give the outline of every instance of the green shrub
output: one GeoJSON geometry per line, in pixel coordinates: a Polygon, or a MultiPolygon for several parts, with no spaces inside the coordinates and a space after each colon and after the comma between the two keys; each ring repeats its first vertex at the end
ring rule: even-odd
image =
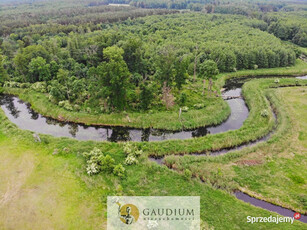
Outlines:
{"type": "Polygon", "coordinates": [[[37,82],[33,84],[32,84],[30,88],[33,90],[38,91],[36,92],[46,93],[47,91],[47,86],[46,82],[37,82]]]}
{"type": "Polygon", "coordinates": [[[192,176],[192,172],[188,169],[185,169],[184,174],[185,178],[189,180],[190,180],[192,176]]]}
{"type": "Polygon", "coordinates": [[[61,101],[57,104],[61,107],[64,107],[65,101],[61,101]]]}
{"type": "Polygon", "coordinates": [[[65,101],[64,105],[64,109],[68,110],[69,111],[73,111],[73,107],[72,106],[69,102],[70,101],[65,101]]]}
{"type": "Polygon", "coordinates": [[[113,172],[114,175],[120,177],[124,177],[125,173],[125,169],[122,164],[119,164],[115,166],[113,172]]]}
{"type": "Polygon", "coordinates": [[[187,100],[187,96],[186,93],[181,93],[179,99],[179,103],[180,105],[184,105],[185,104],[187,100]]]}
{"type": "Polygon", "coordinates": [[[133,147],[131,143],[127,142],[126,144],[125,142],[123,149],[126,155],[128,155],[132,153],[133,151],[133,147]]]}
{"type": "Polygon", "coordinates": [[[65,109],[69,111],[73,111],[73,107],[72,106],[69,102],[70,101],[66,100],[64,101],[60,101],[58,104],[59,106],[64,108],[65,109]]]}
{"type": "Polygon", "coordinates": [[[29,83],[21,83],[20,86],[20,88],[30,88],[31,86],[31,84],[29,83]]]}
{"type": "Polygon", "coordinates": [[[204,104],[195,104],[194,107],[196,109],[200,109],[204,108],[204,104]]]}
{"type": "Polygon", "coordinates": [[[185,107],[182,107],[182,112],[188,112],[189,108],[187,106],[183,106],[185,107]]]}
{"type": "Polygon", "coordinates": [[[4,83],[4,87],[15,88],[20,88],[20,83],[12,81],[7,81],[4,83]]]}
{"type": "Polygon", "coordinates": [[[125,160],[125,164],[128,165],[138,164],[138,161],[135,156],[134,156],[130,154],[130,156],[129,154],[125,160]]]}
{"type": "Polygon", "coordinates": [[[264,117],[268,117],[269,115],[269,114],[268,110],[265,109],[261,111],[261,116],[264,117]]]}
{"type": "Polygon", "coordinates": [[[86,170],[88,175],[92,175],[97,174],[101,171],[101,158],[104,157],[103,154],[100,149],[96,148],[94,148],[91,152],[87,153],[88,152],[84,152],[83,155],[87,160],[87,165],[86,170]]]}
{"type": "Polygon", "coordinates": [[[80,111],[81,107],[79,105],[75,104],[74,107],[75,112],[76,111],[80,111]]]}
{"type": "Polygon", "coordinates": [[[138,148],[132,145],[132,144],[128,142],[124,144],[124,148],[123,148],[126,155],[131,155],[135,157],[138,157],[142,155],[143,153],[143,151],[138,149],[138,148]]]}
{"type": "Polygon", "coordinates": [[[105,155],[107,156],[100,157],[100,159],[101,171],[110,172],[112,172],[115,166],[115,160],[109,155],[105,155]]]}

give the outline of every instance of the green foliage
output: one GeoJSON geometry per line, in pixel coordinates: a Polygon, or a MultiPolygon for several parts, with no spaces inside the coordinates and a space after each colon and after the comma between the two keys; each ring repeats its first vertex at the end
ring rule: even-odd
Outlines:
{"type": "Polygon", "coordinates": [[[180,94],[179,101],[180,105],[184,105],[186,103],[187,99],[187,94],[183,92],[180,94]]]}
{"type": "Polygon", "coordinates": [[[151,103],[154,97],[152,90],[149,85],[141,84],[140,87],[141,92],[140,94],[140,98],[141,104],[140,102],[141,108],[141,109],[145,110],[149,109],[151,103]]]}
{"type": "Polygon", "coordinates": [[[100,149],[99,149],[95,147],[93,150],[88,153],[89,152],[84,152],[83,155],[87,160],[87,164],[86,171],[88,175],[92,175],[97,174],[99,173],[101,169],[100,166],[100,158],[103,157],[103,154],[100,149]]]}
{"type": "Polygon", "coordinates": [[[101,171],[110,172],[112,172],[114,170],[115,164],[115,160],[109,155],[104,156],[100,157],[100,159],[101,171]]]}
{"type": "MultiPolygon", "coordinates": [[[[29,74],[29,65],[33,58],[34,59],[39,57],[43,58],[41,59],[35,60],[39,62],[38,64],[41,64],[45,62],[41,60],[43,59],[47,61],[50,59],[49,55],[46,49],[41,45],[32,45],[25,48],[24,48],[18,52],[14,59],[14,62],[16,66],[18,72],[23,75],[26,80],[30,82],[33,82],[38,79],[36,79],[31,76],[27,75],[29,74]]],[[[34,64],[35,63],[31,64],[34,65],[34,64]]]]}
{"type": "Polygon", "coordinates": [[[46,81],[50,80],[51,76],[50,71],[49,72],[50,65],[48,64],[46,64],[46,60],[42,57],[32,58],[29,64],[28,71],[28,79],[32,82],[42,81],[46,81]]]}
{"type": "Polygon", "coordinates": [[[200,70],[201,77],[202,76],[207,79],[212,78],[214,78],[217,74],[218,76],[219,71],[217,67],[217,65],[214,61],[210,60],[208,60],[204,61],[201,65],[200,70]]]}
{"type": "Polygon", "coordinates": [[[137,158],[143,154],[143,151],[135,146],[128,142],[124,144],[123,149],[125,153],[127,156],[125,160],[125,164],[127,165],[138,164],[138,162],[137,158]]]}
{"type": "Polygon", "coordinates": [[[104,156],[104,155],[101,150],[95,147],[92,151],[88,152],[84,152],[83,155],[86,158],[87,162],[87,166],[86,170],[88,175],[92,175],[97,174],[101,172],[113,173],[121,178],[124,174],[125,170],[122,166],[121,164],[117,165],[115,165],[115,160],[109,155],[104,156]]]}
{"type": "Polygon", "coordinates": [[[192,176],[192,172],[188,169],[185,169],[184,171],[184,175],[186,179],[190,180],[192,176]]]}
{"type": "Polygon", "coordinates": [[[184,57],[185,58],[180,58],[180,59],[175,61],[175,78],[174,80],[176,84],[176,87],[180,90],[185,83],[185,82],[188,77],[187,69],[188,69],[189,62],[188,58],[184,57]]]}
{"type": "Polygon", "coordinates": [[[175,66],[176,55],[175,51],[175,47],[168,45],[160,48],[158,55],[156,58],[156,62],[155,60],[157,70],[156,74],[156,78],[159,80],[161,85],[165,84],[166,82],[166,86],[171,86],[174,80],[174,77],[176,73],[175,66]]]}
{"type": "Polygon", "coordinates": [[[107,98],[110,106],[115,108],[119,110],[123,110],[126,104],[126,100],[125,99],[127,91],[128,78],[130,75],[127,65],[123,59],[124,50],[116,46],[112,46],[107,48],[103,50],[103,55],[108,60],[97,67],[97,73],[99,77],[102,90],[102,95],[107,98]]]}
{"type": "Polygon", "coordinates": [[[267,111],[266,109],[261,111],[261,116],[264,117],[268,117],[269,115],[268,109],[267,111]]]}
{"type": "Polygon", "coordinates": [[[0,86],[2,85],[7,78],[7,73],[5,69],[4,70],[3,61],[3,57],[0,53],[0,86]]]}
{"type": "MultiPolygon", "coordinates": [[[[19,82],[26,82],[47,81],[51,102],[56,103],[67,100],[73,105],[78,104],[81,110],[88,108],[94,113],[107,113],[126,110],[129,112],[150,109],[154,112],[168,110],[177,112],[180,107],[202,103],[197,101],[193,102],[189,94],[186,101],[181,95],[188,85],[188,74],[210,79],[216,75],[216,71],[223,72],[230,72],[246,69],[286,66],[294,65],[296,54],[289,45],[284,44],[274,36],[260,30],[266,30],[265,23],[258,19],[252,19],[242,16],[195,13],[180,14],[146,17],[102,26],[104,30],[91,32],[92,25],[87,25],[72,32],[69,25],[64,33],[47,33],[48,29],[38,26],[25,31],[18,31],[3,41],[4,66],[10,77],[19,82]],[[164,83],[168,87],[167,93],[163,89],[164,83]],[[43,28],[42,33],[38,31],[43,28]]],[[[213,13],[213,5],[203,7],[209,13],[213,13]]],[[[190,87],[199,87],[199,85],[194,85],[190,87]]]]}
{"type": "Polygon", "coordinates": [[[288,41],[289,40],[298,45],[305,47],[307,47],[307,29],[306,25],[307,19],[307,15],[306,11],[302,11],[298,12],[289,12],[277,13],[279,14],[273,13],[269,14],[265,17],[265,21],[269,24],[268,31],[269,32],[280,38],[280,39],[288,41]]]}
{"type": "Polygon", "coordinates": [[[47,86],[46,82],[37,82],[33,84],[32,84],[30,88],[38,92],[45,93],[47,92],[47,86]]]}
{"type": "Polygon", "coordinates": [[[132,155],[128,155],[125,160],[125,164],[128,165],[138,164],[138,161],[136,157],[132,155]]]}
{"type": "Polygon", "coordinates": [[[123,165],[121,164],[119,164],[115,166],[113,172],[113,174],[119,177],[124,177],[125,175],[125,171],[126,171],[123,165]]]}
{"type": "Polygon", "coordinates": [[[73,111],[73,107],[72,106],[68,100],[64,100],[66,101],[60,101],[58,104],[59,106],[64,108],[65,109],[69,111],[73,111]]]}

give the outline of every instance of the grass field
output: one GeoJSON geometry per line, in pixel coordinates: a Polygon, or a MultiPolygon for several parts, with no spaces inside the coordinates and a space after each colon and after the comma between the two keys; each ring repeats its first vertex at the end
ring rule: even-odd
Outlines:
{"type": "Polygon", "coordinates": [[[16,139],[12,139],[1,135],[0,142],[0,156],[1,160],[0,167],[0,229],[43,229],[47,227],[47,229],[101,229],[105,220],[102,204],[96,200],[98,191],[90,189],[76,175],[81,172],[81,166],[83,162],[79,159],[73,156],[65,157],[56,157],[52,155],[44,148],[35,146],[16,139]]]}

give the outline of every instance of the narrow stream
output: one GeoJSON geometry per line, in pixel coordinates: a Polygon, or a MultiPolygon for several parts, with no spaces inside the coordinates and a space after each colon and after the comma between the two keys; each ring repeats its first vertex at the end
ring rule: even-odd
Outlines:
{"type": "MultiPolygon", "coordinates": [[[[254,206],[259,207],[265,209],[269,211],[275,212],[281,215],[288,217],[293,217],[295,213],[294,211],[265,201],[252,197],[242,192],[238,191],[233,194],[237,197],[236,198],[244,202],[249,203],[254,206]]],[[[263,137],[255,141],[251,142],[229,149],[223,149],[219,151],[212,152],[208,155],[207,153],[199,154],[200,153],[190,154],[193,155],[206,157],[211,156],[209,157],[225,154],[231,151],[234,151],[239,150],[246,147],[252,146],[261,142],[267,141],[270,137],[272,135],[272,131],[270,133],[263,137]]],[[[149,157],[149,160],[153,161],[160,165],[164,165],[164,158],[157,158],[149,157]]],[[[307,223],[307,215],[305,215],[301,214],[301,218],[298,220],[304,223],[307,223]]],[[[303,76],[301,77],[295,77],[298,79],[307,79],[307,76],[303,76]]],[[[273,112],[274,117],[276,122],[277,119],[276,114],[273,112]]],[[[233,89],[228,89],[227,92],[231,93],[233,89]]],[[[234,96],[238,96],[235,92],[234,96]]],[[[229,94],[228,96],[232,96],[234,95],[229,94]]],[[[236,85],[234,84],[228,84],[231,85],[236,85]]]]}
{"type": "MultiPolygon", "coordinates": [[[[255,206],[260,207],[267,210],[278,213],[279,214],[288,217],[293,217],[295,213],[294,211],[278,206],[256,198],[250,196],[244,193],[240,192],[235,192],[235,196],[239,199],[247,203],[249,203],[255,206]]],[[[307,215],[302,215],[301,213],[301,218],[298,220],[304,223],[307,223],[307,215]]]]}

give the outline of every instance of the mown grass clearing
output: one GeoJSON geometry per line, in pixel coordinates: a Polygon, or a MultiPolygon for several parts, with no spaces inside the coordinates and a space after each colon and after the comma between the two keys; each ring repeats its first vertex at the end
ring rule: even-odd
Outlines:
{"type": "Polygon", "coordinates": [[[45,148],[27,144],[15,138],[8,138],[1,135],[0,144],[0,156],[1,160],[0,165],[0,229],[43,229],[47,227],[49,229],[101,229],[105,224],[104,209],[98,199],[97,192],[87,188],[76,174],[80,169],[82,161],[75,157],[54,157],[45,148]]]}

